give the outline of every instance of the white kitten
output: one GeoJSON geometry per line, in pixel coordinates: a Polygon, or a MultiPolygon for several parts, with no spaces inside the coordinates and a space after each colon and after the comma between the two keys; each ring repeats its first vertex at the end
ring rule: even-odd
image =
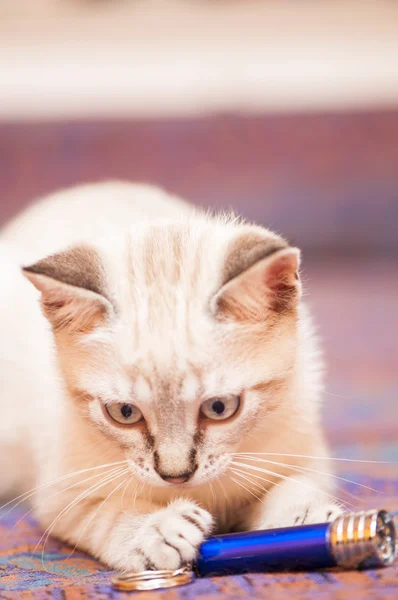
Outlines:
{"type": "Polygon", "coordinates": [[[318,411],[321,389],[320,361],[309,316],[300,299],[299,252],[274,233],[230,218],[205,216],[184,202],[148,186],[118,183],[105,183],[66,190],[32,207],[3,230],[0,239],[1,294],[0,299],[1,341],[0,363],[1,410],[0,430],[2,447],[0,462],[4,491],[38,485],[34,498],[35,514],[45,529],[118,569],[174,568],[194,558],[198,547],[210,531],[232,531],[328,520],[341,510],[329,498],[330,482],[318,411]]]}

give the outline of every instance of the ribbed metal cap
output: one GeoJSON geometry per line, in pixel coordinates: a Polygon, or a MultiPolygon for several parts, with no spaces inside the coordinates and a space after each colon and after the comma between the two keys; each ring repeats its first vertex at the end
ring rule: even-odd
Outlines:
{"type": "Polygon", "coordinates": [[[385,509],[363,512],[342,514],[331,524],[329,537],[331,552],[338,566],[345,568],[356,568],[360,567],[367,568],[387,566],[394,562],[397,550],[397,530],[392,517],[385,509]]]}

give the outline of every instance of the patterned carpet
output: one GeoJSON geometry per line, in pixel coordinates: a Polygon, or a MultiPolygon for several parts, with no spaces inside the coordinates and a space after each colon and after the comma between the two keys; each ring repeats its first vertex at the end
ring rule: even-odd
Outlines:
{"type": "MultiPolygon", "coordinates": [[[[384,264],[331,264],[307,267],[308,298],[313,307],[323,337],[330,369],[325,397],[324,418],[334,456],[376,460],[397,461],[396,465],[361,464],[335,461],[340,476],[377,489],[378,493],[345,481],[339,493],[355,494],[348,498],[359,508],[375,508],[398,509],[398,378],[396,366],[398,351],[398,322],[396,315],[398,292],[396,265],[384,264]]],[[[23,513],[3,511],[0,521],[0,598],[28,600],[98,600],[128,598],[130,594],[114,592],[110,586],[110,572],[88,557],[77,553],[70,557],[70,549],[53,539],[49,541],[42,561],[41,548],[34,552],[41,533],[30,514],[19,520],[23,513]]],[[[386,569],[361,572],[338,572],[263,574],[203,579],[181,589],[158,592],[140,592],[142,600],[188,600],[199,595],[203,600],[255,598],[286,599],[286,594],[294,594],[295,599],[344,600],[348,597],[358,600],[365,598],[385,600],[398,598],[398,565],[386,569]]]]}

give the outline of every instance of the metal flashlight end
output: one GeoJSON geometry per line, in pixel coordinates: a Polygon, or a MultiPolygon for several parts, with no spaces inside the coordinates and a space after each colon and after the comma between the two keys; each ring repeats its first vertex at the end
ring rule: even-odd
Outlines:
{"type": "Polygon", "coordinates": [[[368,568],[392,565],[396,555],[396,528],[392,517],[386,510],[373,510],[365,512],[341,514],[330,526],[329,537],[331,553],[337,565],[343,568],[355,568],[359,567],[368,568]]]}

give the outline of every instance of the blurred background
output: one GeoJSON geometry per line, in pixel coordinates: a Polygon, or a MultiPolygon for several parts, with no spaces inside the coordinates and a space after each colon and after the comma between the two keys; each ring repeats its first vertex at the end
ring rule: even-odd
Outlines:
{"type": "Polygon", "coordinates": [[[241,0],[0,0],[0,225],[43,193],[80,182],[118,177],[158,184],[200,205],[233,209],[286,235],[303,250],[307,299],[315,311],[329,366],[324,418],[336,452],[375,458],[397,456],[398,440],[398,138],[398,3],[394,0],[241,0]]]}

